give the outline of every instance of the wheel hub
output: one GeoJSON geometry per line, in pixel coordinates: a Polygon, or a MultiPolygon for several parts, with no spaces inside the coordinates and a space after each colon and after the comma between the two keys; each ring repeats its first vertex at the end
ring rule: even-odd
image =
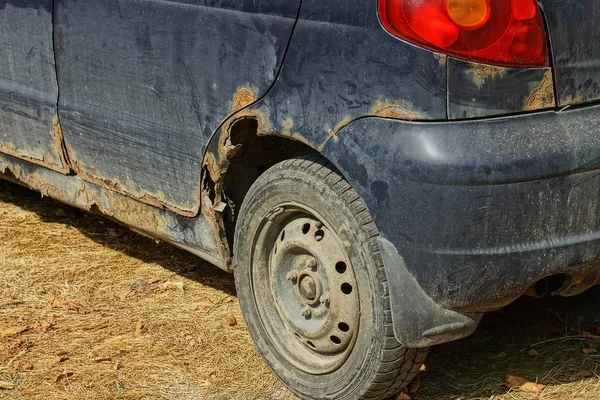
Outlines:
{"type": "Polygon", "coordinates": [[[305,217],[294,219],[283,226],[274,245],[269,262],[272,295],[285,329],[294,336],[311,352],[337,358],[342,361],[351,349],[358,328],[359,304],[357,284],[344,248],[339,242],[335,233],[313,218],[305,217]]]}
{"type": "Polygon", "coordinates": [[[314,301],[317,295],[317,290],[316,283],[313,277],[309,275],[303,275],[300,279],[299,288],[300,292],[304,298],[308,301],[314,301]]]}

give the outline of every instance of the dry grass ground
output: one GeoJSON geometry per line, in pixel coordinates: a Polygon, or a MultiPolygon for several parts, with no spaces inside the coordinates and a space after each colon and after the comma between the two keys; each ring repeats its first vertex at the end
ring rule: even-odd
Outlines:
{"type": "MultiPolygon", "coordinates": [[[[13,388],[0,389],[0,399],[282,399],[293,398],[271,375],[254,350],[239,311],[232,276],[184,252],[142,237],[114,223],[60,204],[13,184],[0,182],[0,383],[13,388]]],[[[600,399],[600,381],[596,374],[600,361],[599,342],[595,336],[577,336],[555,314],[565,315],[565,304],[550,300],[521,302],[501,312],[488,315],[477,334],[467,340],[434,348],[420,379],[419,399],[600,399]],[[506,372],[547,385],[541,394],[508,390],[503,381],[506,372]]]]}

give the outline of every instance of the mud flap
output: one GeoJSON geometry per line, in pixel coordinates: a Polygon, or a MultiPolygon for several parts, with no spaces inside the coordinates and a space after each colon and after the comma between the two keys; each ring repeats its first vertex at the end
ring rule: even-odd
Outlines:
{"type": "Polygon", "coordinates": [[[416,348],[427,347],[460,339],[471,335],[478,325],[483,315],[479,313],[464,314],[445,309],[436,304],[421,288],[414,277],[407,269],[404,261],[393,244],[381,235],[378,240],[388,280],[394,332],[396,339],[407,347],[416,348]]]}

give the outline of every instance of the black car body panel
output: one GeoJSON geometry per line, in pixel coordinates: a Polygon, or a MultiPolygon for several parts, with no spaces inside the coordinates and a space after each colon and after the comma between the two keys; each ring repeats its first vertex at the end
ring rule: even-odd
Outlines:
{"type": "Polygon", "coordinates": [[[53,48],[52,0],[12,1],[0,1],[0,151],[9,154],[17,155],[30,161],[57,170],[65,171],[67,166],[62,154],[62,138],[58,127],[57,108],[58,91],[53,48]]]}
{"type": "Polygon", "coordinates": [[[550,112],[503,118],[461,122],[420,123],[374,118],[358,120],[340,132],[339,139],[330,141],[323,152],[346,176],[352,176],[352,183],[367,203],[383,236],[395,245],[410,271],[428,295],[446,308],[466,312],[488,311],[506,305],[543,277],[568,271],[572,267],[583,266],[600,258],[600,214],[598,210],[600,195],[600,143],[593,134],[600,126],[598,107],[561,112],[550,112]]]}
{"type": "Polygon", "coordinates": [[[558,102],[560,107],[594,101],[600,99],[600,31],[597,24],[600,19],[600,5],[597,1],[591,0],[572,1],[568,0],[541,0],[546,16],[551,44],[558,102]]]}
{"type": "Polygon", "coordinates": [[[553,108],[555,104],[552,70],[548,68],[510,68],[480,64],[448,57],[447,63],[448,67],[448,119],[453,120],[468,119],[495,116],[534,110],[553,108]]]}
{"type": "MultiPolygon", "coordinates": [[[[389,276],[396,337],[405,344],[423,347],[471,334],[482,313],[509,303],[544,276],[584,269],[600,257],[597,208],[600,180],[597,170],[600,148],[594,135],[600,124],[599,107],[591,106],[560,113],[558,107],[598,100],[598,44],[594,27],[600,8],[594,1],[542,0],[551,44],[552,66],[531,68],[499,67],[453,58],[403,41],[381,28],[376,1],[176,0],[0,0],[0,143],[0,170],[3,175],[65,202],[106,215],[150,236],[158,237],[196,253],[224,269],[231,269],[231,231],[242,198],[227,191],[231,175],[256,178],[267,165],[244,166],[245,147],[269,139],[328,157],[363,197],[381,233],[381,246],[389,276]],[[409,292],[423,306],[407,311],[401,307],[409,292]],[[579,23],[578,29],[569,28],[574,17],[579,23]]],[[[264,148],[255,148],[254,157],[260,160],[264,148]]]]}
{"type": "Polygon", "coordinates": [[[267,91],[277,76],[298,11],[299,2],[270,0],[258,2],[248,0],[156,1],[130,0],[97,1],[59,0],[56,4],[56,49],[60,95],[59,111],[67,148],[75,171],[89,181],[104,185],[142,201],[167,207],[187,215],[194,215],[199,211],[201,163],[207,141],[224,118],[267,91]]]}

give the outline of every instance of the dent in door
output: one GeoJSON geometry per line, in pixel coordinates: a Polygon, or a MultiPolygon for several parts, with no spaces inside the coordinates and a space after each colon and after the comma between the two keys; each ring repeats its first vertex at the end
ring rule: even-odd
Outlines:
{"type": "Polygon", "coordinates": [[[56,107],[58,92],[53,47],[53,33],[52,0],[0,0],[0,151],[61,172],[67,172],[69,168],[63,153],[62,135],[56,107]]]}

